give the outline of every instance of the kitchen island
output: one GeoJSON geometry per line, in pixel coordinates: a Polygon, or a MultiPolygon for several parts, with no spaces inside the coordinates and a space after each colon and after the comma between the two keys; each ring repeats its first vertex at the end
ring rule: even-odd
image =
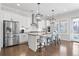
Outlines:
{"type": "Polygon", "coordinates": [[[46,43],[46,39],[49,35],[50,37],[50,33],[44,33],[41,32],[37,33],[29,33],[28,36],[28,42],[29,48],[35,52],[37,51],[38,47],[37,48],[38,44],[37,40],[41,38],[40,37],[43,37],[41,39],[46,43]]]}

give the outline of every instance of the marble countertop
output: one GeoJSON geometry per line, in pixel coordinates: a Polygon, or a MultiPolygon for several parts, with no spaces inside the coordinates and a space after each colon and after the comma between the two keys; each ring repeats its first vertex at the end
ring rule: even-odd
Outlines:
{"type": "Polygon", "coordinates": [[[29,35],[40,36],[50,36],[52,34],[50,33],[46,33],[41,32],[37,33],[28,33],[29,35]]]}

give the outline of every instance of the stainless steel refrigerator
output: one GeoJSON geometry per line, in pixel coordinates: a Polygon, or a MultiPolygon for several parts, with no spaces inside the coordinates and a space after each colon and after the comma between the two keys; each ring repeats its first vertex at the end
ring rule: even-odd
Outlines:
{"type": "Polygon", "coordinates": [[[19,44],[19,22],[15,21],[10,21],[4,20],[3,23],[3,47],[6,47],[15,45],[19,44]]]}

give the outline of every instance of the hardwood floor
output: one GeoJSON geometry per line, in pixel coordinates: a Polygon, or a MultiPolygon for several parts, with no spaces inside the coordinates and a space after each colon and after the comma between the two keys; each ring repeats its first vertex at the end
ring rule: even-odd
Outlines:
{"type": "Polygon", "coordinates": [[[33,52],[32,50],[28,48],[27,44],[20,45],[11,47],[3,48],[0,53],[1,56],[79,56],[79,43],[75,42],[66,41],[62,41],[61,44],[56,46],[53,44],[44,48],[43,47],[41,51],[33,52]]]}

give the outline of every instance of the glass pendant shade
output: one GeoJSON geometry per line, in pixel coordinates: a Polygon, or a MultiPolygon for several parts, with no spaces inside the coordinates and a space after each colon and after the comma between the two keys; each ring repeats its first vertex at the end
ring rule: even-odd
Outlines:
{"type": "Polygon", "coordinates": [[[37,3],[38,7],[38,10],[36,11],[38,11],[36,15],[36,19],[37,21],[41,21],[42,13],[41,15],[39,11],[40,11],[39,5],[41,4],[39,3],[37,3]]]}
{"type": "Polygon", "coordinates": [[[36,14],[36,19],[37,21],[41,21],[41,16],[38,12],[38,14],[36,14]]]}

